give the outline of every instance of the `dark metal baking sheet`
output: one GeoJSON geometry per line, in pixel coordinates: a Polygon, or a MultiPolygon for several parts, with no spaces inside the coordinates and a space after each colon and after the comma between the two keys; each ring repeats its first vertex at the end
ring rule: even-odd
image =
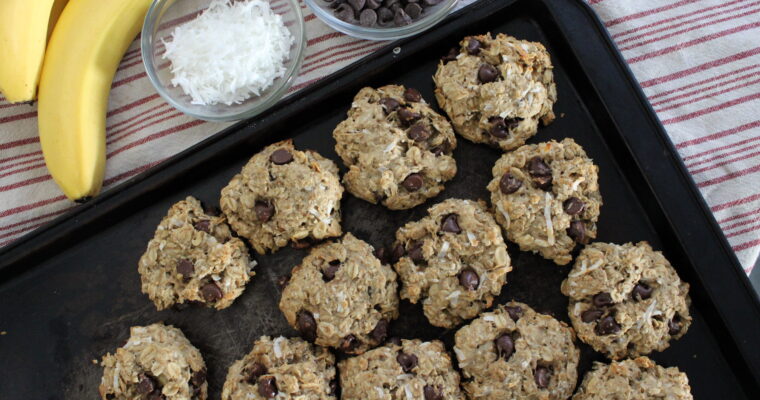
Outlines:
{"type": "MultiPolygon", "coordinates": [[[[124,343],[130,326],[162,321],[179,326],[203,354],[209,367],[210,399],[218,398],[228,366],[247,352],[258,335],[294,335],[276,306],[280,298],[275,280],[299,262],[307,251],[288,248],[268,256],[258,256],[257,275],[232,307],[219,312],[201,308],[158,312],[141,292],[136,264],[160,219],[172,203],[192,194],[210,205],[217,204],[220,190],[252,155],[269,143],[292,136],[298,148],[311,148],[337,161],[331,131],[344,116],[354,94],[363,86],[400,83],[420,89],[426,99],[434,103],[432,78],[438,58],[466,34],[501,32],[545,43],[552,54],[558,88],[557,121],[539,132],[530,142],[574,137],[600,166],[600,185],[604,199],[597,240],[616,242],[648,240],[672,261],[682,278],[691,284],[693,324],[687,335],[663,352],[651,356],[665,366],[677,366],[688,374],[696,399],[731,398],[760,398],[760,352],[754,340],[760,338],[760,303],[635,81],[591,10],[580,0],[496,0],[480,2],[457,13],[435,29],[415,38],[403,40],[285,101],[266,115],[228,129],[150,171],[80,207],[0,252],[0,332],[0,399],[95,399],[102,370],[92,362],[124,343]]],[[[421,218],[430,205],[447,197],[488,198],[485,187],[498,151],[460,139],[455,155],[460,172],[441,195],[416,209],[393,212],[345,195],[343,228],[376,246],[390,243],[395,230],[406,222],[421,218]]],[[[514,298],[567,322],[566,303],[558,288],[569,270],[510,246],[514,268],[498,302],[514,298]]],[[[402,302],[401,318],[392,324],[392,333],[404,337],[441,338],[450,346],[453,332],[429,327],[418,307],[402,302]]],[[[582,343],[581,374],[602,357],[582,343]]]]}

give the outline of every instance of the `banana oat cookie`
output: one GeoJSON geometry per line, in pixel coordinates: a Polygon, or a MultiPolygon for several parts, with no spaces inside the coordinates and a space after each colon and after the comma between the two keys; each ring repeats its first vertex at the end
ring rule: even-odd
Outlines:
{"type": "Polygon", "coordinates": [[[295,243],[340,236],[341,232],[340,200],[344,191],[338,177],[338,169],[334,162],[313,151],[296,151],[290,139],[267,147],[253,157],[222,191],[220,204],[232,227],[238,234],[248,239],[256,251],[261,254],[279,249],[291,241],[295,243]]]}
{"type": "Polygon", "coordinates": [[[577,381],[577,367],[579,360],[579,351],[574,344],[575,334],[571,328],[550,316],[537,313],[525,304],[511,302],[482,315],[456,332],[454,351],[466,381],[463,386],[471,400],[541,399],[550,400],[567,399],[572,393],[577,381]]]}
{"type": "Polygon", "coordinates": [[[661,351],[667,348],[670,340],[677,339],[685,334],[691,322],[689,311],[690,299],[688,295],[689,285],[681,281],[676,272],[662,253],[655,251],[644,241],[637,244],[628,243],[623,245],[603,243],[593,243],[582,250],[567,278],[561,285],[562,293],[569,297],[568,312],[572,323],[580,339],[615,360],[647,354],[653,351],[661,351]]]}
{"type": "Polygon", "coordinates": [[[254,343],[253,350],[243,358],[233,363],[228,372],[221,396],[222,400],[261,400],[273,398],[280,399],[321,400],[335,399],[337,386],[335,364],[335,358],[327,349],[313,345],[299,338],[288,338],[280,337],[273,339],[267,336],[263,336],[254,343]]]}
{"type": "Polygon", "coordinates": [[[416,340],[401,340],[367,352],[362,355],[347,359],[339,363],[340,379],[343,400],[407,400],[411,399],[428,400],[466,400],[459,386],[460,378],[458,373],[453,369],[450,357],[445,350],[443,343],[439,341],[424,342],[416,340]]]}
{"type": "Polygon", "coordinates": [[[664,368],[656,364],[650,359],[646,357],[640,357],[635,359],[618,362],[613,362],[609,365],[597,362],[593,366],[591,371],[587,373],[582,382],[577,393],[573,396],[573,400],[604,400],[608,399],[625,400],[650,400],[654,399],[671,400],[693,400],[687,376],[674,367],[664,368]]]}
{"type": "Polygon", "coordinates": [[[500,33],[493,37],[489,34],[467,37],[461,41],[458,49],[454,49],[440,62],[434,78],[436,86],[435,95],[440,106],[448,115],[457,133],[476,143],[484,143],[506,150],[512,150],[524,144],[526,140],[535,134],[540,120],[547,126],[555,117],[552,108],[557,96],[549,54],[541,43],[518,40],[500,33]]]}
{"type": "Polygon", "coordinates": [[[114,355],[109,353],[104,356],[101,365],[105,368],[99,389],[101,400],[133,400],[137,399],[158,400],[205,400],[207,396],[206,367],[200,352],[190,343],[179,329],[157,323],[143,327],[136,326],[130,329],[130,338],[123,347],[117,349],[114,355]]]}
{"type": "Polygon", "coordinates": [[[383,343],[387,336],[389,323],[398,317],[398,305],[396,274],[390,266],[382,264],[373,254],[373,247],[348,232],[342,239],[315,247],[292,272],[291,277],[282,293],[280,308],[291,326],[299,331],[303,337],[319,345],[333,347],[350,354],[360,354],[368,349],[383,343]]]}
{"type": "Polygon", "coordinates": [[[394,266],[403,284],[401,296],[415,304],[422,299],[424,313],[433,326],[451,328],[468,319],[474,318],[478,313],[492,304],[493,298],[499,294],[506,281],[506,275],[512,269],[509,256],[498,225],[487,211],[483,203],[469,200],[448,199],[428,209],[429,216],[415,222],[410,222],[397,231],[395,244],[392,251],[393,257],[398,260],[394,266]]]}
{"type": "Polygon", "coordinates": [[[503,155],[496,163],[492,170],[494,178],[488,186],[496,219],[506,231],[508,239],[518,244],[521,250],[534,252],[561,265],[569,263],[572,258],[570,253],[578,243],[584,244],[596,237],[596,226],[602,202],[598,184],[598,168],[586,154],[582,147],[569,138],[559,142],[551,141],[534,145],[525,145],[514,151],[503,155]]]}
{"type": "Polygon", "coordinates": [[[224,216],[213,216],[204,212],[200,202],[192,197],[188,197],[172,206],[157,228],[154,237],[149,243],[146,251],[139,261],[138,268],[142,284],[142,292],[147,294],[159,310],[187,302],[199,302],[218,309],[227,308],[243,291],[246,284],[254,274],[255,261],[250,260],[245,244],[239,239],[233,237],[224,216]]]}
{"type": "Polygon", "coordinates": [[[452,153],[456,145],[456,139],[450,123],[430,107],[416,89],[395,85],[388,85],[376,89],[365,87],[355,96],[347,118],[336,127],[333,133],[336,143],[336,151],[349,169],[343,179],[348,191],[358,197],[375,204],[379,202],[390,209],[407,209],[423,203],[443,190],[444,183],[454,177],[457,169],[452,153]]]}

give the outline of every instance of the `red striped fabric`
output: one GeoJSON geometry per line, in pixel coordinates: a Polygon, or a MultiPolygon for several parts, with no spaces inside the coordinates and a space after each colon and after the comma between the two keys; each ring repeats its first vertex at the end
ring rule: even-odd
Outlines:
{"type": "MultiPolygon", "coordinates": [[[[655,109],[734,250],[748,273],[760,253],[760,123],[756,112],[760,105],[760,0],[587,0],[607,26],[655,109]]],[[[197,121],[179,113],[158,96],[146,78],[138,45],[134,43],[126,53],[114,80],[107,121],[107,163],[106,189],[142,172],[227,126],[227,124],[197,121]]],[[[36,132],[36,107],[28,104],[9,104],[0,99],[0,247],[69,210],[74,206],[61,195],[45,169],[36,132]]],[[[377,50],[385,44],[351,38],[331,30],[303,5],[307,31],[307,51],[300,75],[288,93],[292,94],[331,73],[377,50]]],[[[166,22],[160,29],[167,30],[194,17],[190,15],[166,22]]],[[[282,0],[273,0],[274,7],[281,6],[282,0]]],[[[462,6],[474,0],[460,0],[462,6]]]]}

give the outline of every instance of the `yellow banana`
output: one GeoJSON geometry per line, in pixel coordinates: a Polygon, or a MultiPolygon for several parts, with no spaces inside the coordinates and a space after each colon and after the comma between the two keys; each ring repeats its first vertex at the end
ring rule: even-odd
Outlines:
{"type": "Polygon", "coordinates": [[[57,19],[68,0],[0,0],[0,90],[9,102],[17,102],[30,101],[36,97],[37,87],[39,80],[47,41],[57,19]]]}
{"type": "Polygon", "coordinates": [[[40,140],[46,164],[53,178],[68,198],[77,201],[82,201],[98,194],[102,185],[105,163],[105,127],[108,99],[111,83],[123,54],[140,30],[151,0],[70,0],[56,24],[45,55],[38,96],[38,115],[40,140]]]}

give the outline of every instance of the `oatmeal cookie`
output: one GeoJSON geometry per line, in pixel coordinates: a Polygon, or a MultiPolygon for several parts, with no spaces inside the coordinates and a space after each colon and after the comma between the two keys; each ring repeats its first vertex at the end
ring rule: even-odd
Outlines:
{"type": "Polygon", "coordinates": [[[254,274],[255,261],[250,260],[245,244],[239,239],[233,237],[224,216],[213,216],[204,212],[200,202],[191,196],[173,205],[157,227],[154,237],[148,244],[147,250],[139,260],[138,269],[142,284],[142,292],[148,295],[159,310],[187,302],[199,302],[218,309],[227,308],[243,291],[246,284],[254,274]]]}
{"type": "Polygon", "coordinates": [[[454,350],[464,377],[470,379],[463,384],[470,400],[520,400],[524,399],[565,400],[571,395],[576,384],[579,352],[574,343],[575,337],[572,329],[550,316],[537,313],[525,304],[511,302],[482,315],[456,333],[454,350]]]}
{"type": "Polygon", "coordinates": [[[247,238],[256,251],[261,254],[279,249],[291,241],[298,243],[338,236],[341,232],[340,200],[343,193],[335,163],[313,151],[296,151],[290,139],[267,147],[253,157],[222,191],[220,205],[232,228],[240,235],[247,238]]]}
{"type": "Polygon", "coordinates": [[[408,223],[397,231],[395,244],[392,251],[393,257],[397,260],[394,266],[403,284],[400,296],[416,304],[422,298],[424,313],[432,325],[449,328],[456,326],[465,320],[473,318],[481,311],[491,306],[494,296],[498,295],[506,281],[506,275],[512,269],[509,256],[498,225],[487,211],[483,203],[469,200],[449,199],[431,207],[428,211],[429,215],[419,221],[408,223]]]}
{"type": "Polygon", "coordinates": [[[572,323],[580,339],[615,360],[647,354],[653,351],[661,351],[667,348],[670,340],[678,339],[685,334],[691,323],[689,312],[690,299],[688,295],[689,285],[681,281],[676,272],[662,253],[655,251],[644,241],[637,244],[628,243],[623,245],[603,243],[593,243],[582,250],[567,278],[561,285],[561,292],[569,298],[568,312],[572,323]]]}
{"type": "Polygon", "coordinates": [[[130,329],[130,338],[123,347],[117,349],[115,354],[106,354],[101,363],[104,371],[99,389],[100,399],[107,400],[161,399],[166,400],[207,400],[206,366],[200,352],[190,343],[179,329],[157,323],[143,327],[136,326],[130,329]]]}
{"type": "Polygon", "coordinates": [[[512,150],[522,145],[537,132],[539,119],[547,126],[555,117],[552,108],[557,96],[549,54],[542,44],[516,39],[501,33],[493,37],[489,34],[465,37],[458,48],[442,59],[434,76],[436,100],[441,107],[448,115],[456,131],[470,141],[487,144],[505,150],[512,150]]]}
{"type": "Polygon", "coordinates": [[[243,358],[233,363],[228,372],[221,396],[222,400],[261,400],[273,398],[281,399],[322,400],[336,399],[337,380],[336,382],[335,358],[327,349],[313,345],[299,338],[290,338],[280,337],[273,339],[267,336],[263,336],[254,343],[253,350],[243,358]]]}
{"type": "Polygon", "coordinates": [[[687,375],[674,367],[664,368],[656,364],[650,359],[646,357],[639,357],[635,359],[613,362],[609,365],[597,362],[593,366],[591,371],[587,373],[582,382],[577,393],[573,396],[573,400],[604,400],[608,399],[625,400],[649,400],[653,399],[674,400],[693,400],[687,375]]]}
{"type": "Polygon", "coordinates": [[[406,400],[410,399],[439,400],[466,400],[459,387],[460,378],[458,373],[453,369],[450,357],[445,350],[443,343],[439,341],[423,342],[419,340],[402,340],[367,352],[362,355],[347,359],[339,363],[342,400],[406,400]]]}
{"type": "Polygon", "coordinates": [[[390,266],[382,264],[373,254],[373,247],[348,232],[341,240],[323,244],[312,249],[309,255],[303,259],[302,263],[294,268],[287,286],[283,290],[279,306],[290,325],[299,331],[303,337],[320,345],[333,347],[350,354],[359,354],[384,342],[387,336],[389,323],[398,317],[398,305],[396,274],[390,266]]]}
{"type": "Polygon", "coordinates": [[[518,244],[521,250],[534,252],[561,265],[569,263],[572,258],[570,253],[578,243],[584,244],[596,237],[597,230],[596,223],[598,219],[602,200],[598,184],[598,168],[586,154],[582,147],[569,138],[559,142],[551,141],[534,145],[525,145],[514,151],[503,155],[493,167],[493,179],[488,186],[496,219],[506,231],[509,240],[518,244]]]}
{"type": "Polygon", "coordinates": [[[389,85],[375,89],[367,87],[361,89],[354,99],[347,118],[336,127],[333,133],[336,143],[336,151],[348,168],[343,180],[347,190],[356,196],[374,204],[379,202],[390,209],[407,209],[423,203],[443,190],[445,183],[456,175],[456,163],[452,155],[457,142],[450,123],[430,107],[416,89],[395,85],[389,85]]]}

